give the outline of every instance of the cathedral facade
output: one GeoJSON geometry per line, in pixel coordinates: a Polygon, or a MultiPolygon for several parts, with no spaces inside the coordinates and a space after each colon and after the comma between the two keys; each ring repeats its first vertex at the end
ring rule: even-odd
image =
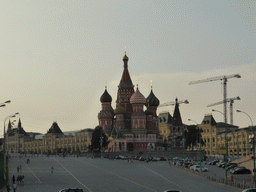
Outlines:
{"type": "Polygon", "coordinates": [[[115,104],[115,109],[112,108],[112,98],[106,89],[100,99],[102,108],[98,115],[99,125],[103,130],[109,137],[110,145],[109,143],[108,150],[111,151],[122,151],[145,150],[157,150],[157,144],[163,140],[159,134],[159,122],[157,114],[157,107],[159,106],[159,102],[158,98],[154,94],[152,88],[147,98],[139,91],[138,84],[135,91],[128,69],[128,62],[129,58],[125,55],[123,58],[124,66],[123,73],[120,82],[118,86],[117,97],[115,104]],[[146,111],[143,107],[147,107],[146,111]]]}

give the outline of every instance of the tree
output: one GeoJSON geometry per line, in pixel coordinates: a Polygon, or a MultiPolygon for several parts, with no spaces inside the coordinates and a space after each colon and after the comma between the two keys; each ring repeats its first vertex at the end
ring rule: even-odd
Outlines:
{"type": "MultiPolygon", "coordinates": [[[[185,145],[186,149],[187,148],[191,146],[192,148],[192,152],[195,145],[196,146],[199,142],[199,138],[203,138],[202,137],[201,132],[203,131],[200,129],[195,125],[192,125],[187,127],[187,131],[185,131],[184,135],[186,140],[185,145]]],[[[202,146],[205,145],[205,142],[201,139],[201,144],[202,146]]]]}
{"type": "Polygon", "coordinates": [[[102,135],[103,139],[102,147],[104,147],[108,146],[109,143],[107,135],[104,133],[102,127],[98,126],[96,126],[92,134],[91,144],[90,148],[91,150],[95,150],[99,152],[101,149],[100,138],[102,135]]]}

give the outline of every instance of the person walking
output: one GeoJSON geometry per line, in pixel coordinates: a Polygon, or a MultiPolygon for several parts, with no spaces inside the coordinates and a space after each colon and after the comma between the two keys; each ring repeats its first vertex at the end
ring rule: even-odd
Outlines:
{"type": "Polygon", "coordinates": [[[21,164],[19,168],[20,170],[21,173],[22,168],[21,164]]]}
{"type": "Polygon", "coordinates": [[[6,186],[7,192],[10,192],[10,185],[9,182],[6,186]]]}
{"type": "Polygon", "coordinates": [[[25,175],[21,176],[21,180],[23,187],[24,185],[24,176],[25,175]]]}
{"type": "Polygon", "coordinates": [[[51,170],[51,174],[53,174],[53,171],[54,169],[52,165],[51,170]]]}
{"type": "Polygon", "coordinates": [[[15,181],[15,175],[13,175],[12,180],[13,184],[15,181]]]}
{"type": "Polygon", "coordinates": [[[17,186],[17,185],[14,181],[12,188],[13,188],[13,192],[16,192],[17,186]]]}

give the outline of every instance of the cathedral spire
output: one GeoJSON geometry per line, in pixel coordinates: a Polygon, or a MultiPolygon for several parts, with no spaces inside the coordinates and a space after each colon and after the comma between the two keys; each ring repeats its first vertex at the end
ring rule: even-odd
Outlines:
{"type": "Polygon", "coordinates": [[[176,126],[181,126],[182,125],[182,121],[179,109],[178,99],[176,97],[175,101],[176,101],[173,117],[173,125],[176,126]]]}
{"type": "Polygon", "coordinates": [[[122,76],[120,82],[119,86],[126,86],[126,85],[130,86],[134,87],[133,86],[130,76],[128,69],[128,62],[129,58],[127,56],[125,51],[125,54],[123,58],[124,64],[124,68],[122,76]]]}

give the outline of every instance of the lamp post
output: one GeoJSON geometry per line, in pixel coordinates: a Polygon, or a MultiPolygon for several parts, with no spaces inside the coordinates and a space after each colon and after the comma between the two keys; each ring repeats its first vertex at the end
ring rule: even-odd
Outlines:
{"type": "Polygon", "coordinates": [[[14,117],[18,114],[20,114],[18,112],[12,115],[7,116],[4,120],[4,141],[3,146],[4,160],[4,170],[3,175],[4,173],[3,177],[4,175],[4,179],[6,179],[6,140],[5,125],[7,123],[5,123],[7,119],[12,118],[10,117],[14,117]]]}
{"type": "Polygon", "coordinates": [[[256,172],[255,167],[255,129],[253,125],[253,122],[251,118],[246,112],[239,110],[236,111],[239,112],[243,113],[248,116],[251,122],[251,125],[253,133],[253,166],[254,180],[254,187],[256,187],[256,179],[255,170],[256,172]]]}
{"type": "Polygon", "coordinates": [[[103,140],[102,131],[104,130],[101,130],[100,144],[101,148],[101,159],[103,157],[102,154],[102,148],[103,140]]]}
{"type": "MultiPolygon", "coordinates": [[[[226,154],[226,159],[228,159],[228,145],[227,132],[228,130],[226,126],[225,134],[224,137],[225,135],[225,140],[226,154]]],[[[224,113],[223,113],[220,111],[213,109],[211,110],[214,112],[219,112],[220,113],[225,117],[224,113]]],[[[227,181],[227,167],[225,173],[226,179],[227,181]]]]}
{"type": "MultiPolygon", "coordinates": [[[[188,119],[188,121],[192,121],[195,122],[198,129],[198,135],[199,141],[199,145],[200,159],[200,172],[201,170],[201,139],[199,130],[198,123],[195,121],[191,119],[188,119]]],[[[197,142],[198,142],[198,141],[197,140],[197,142]]]]}

